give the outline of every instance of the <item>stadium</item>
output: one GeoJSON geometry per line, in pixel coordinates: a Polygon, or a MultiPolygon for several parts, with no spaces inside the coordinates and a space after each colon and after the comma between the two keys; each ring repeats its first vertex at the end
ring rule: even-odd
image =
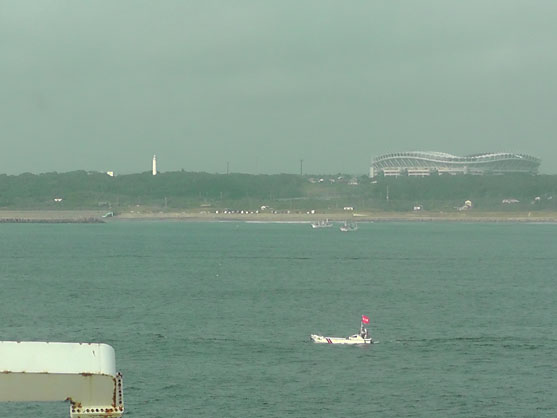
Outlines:
{"type": "Polygon", "coordinates": [[[391,176],[407,175],[412,176],[426,176],[432,174],[473,174],[477,175],[492,174],[520,173],[537,174],[541,159],[524,154],[506,153],[486,153],[470,155],[462,157],[440,152],[429,152],[417,151],[386,154],[373,159],[370,168],[370,178],[378,175],[391,176]]]}

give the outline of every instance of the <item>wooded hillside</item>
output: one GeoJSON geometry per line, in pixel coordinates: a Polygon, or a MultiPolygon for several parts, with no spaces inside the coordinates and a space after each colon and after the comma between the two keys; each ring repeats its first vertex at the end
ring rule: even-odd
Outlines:
{"type": "Polygon", "coordinates": [[[425,210],[453,210],[463,204],[465,200],[471,200],[476,207],[486,210],[557,210],[557,175],[444,176],[383,178],[370,179],[364,176],[358,178],[342,175],[303,176],[286,174],[278,175],[217,174],[184,172],[168,172],[152,176],[149,172],[111,177],[103,173],[77,171],[65,173],[23,174],[16,176],[0,175],[0,208],[12,209],[93,209],[105,207],[115,210],[141,206],[161,210],[201,208],[223,208],[255,210],[264,205],[280,210],[303,210],[314,209],[341,210],[346,206],[351,206],[358,210],[372,209],[407,211],[420,204],[425,210]]]}

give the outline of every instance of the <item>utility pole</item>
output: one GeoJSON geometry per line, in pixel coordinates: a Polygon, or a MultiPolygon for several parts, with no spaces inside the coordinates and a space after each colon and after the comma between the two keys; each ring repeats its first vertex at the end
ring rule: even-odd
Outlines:
{"type": "Polygon", "coordinates": [[[303,161],[305,160],[301,159],[300,160],[300,176],[303,176],[303,161]]]}

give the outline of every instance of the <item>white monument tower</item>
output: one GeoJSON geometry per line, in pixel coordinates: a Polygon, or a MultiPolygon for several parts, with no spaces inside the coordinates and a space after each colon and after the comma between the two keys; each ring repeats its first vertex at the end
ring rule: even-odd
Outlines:
{"type": "Polygon", "coordinates": [[[157,173],[156,159],[156,155],[153,156],[152,167],[152,174],[154,177],[157,173]]]}

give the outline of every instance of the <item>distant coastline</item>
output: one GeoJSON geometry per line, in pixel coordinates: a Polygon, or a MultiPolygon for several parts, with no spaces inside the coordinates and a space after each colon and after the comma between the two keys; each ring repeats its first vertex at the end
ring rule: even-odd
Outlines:
{"type": "Polygon", "coordinates": [[[190,211],[140,212],[136,211],[123,212],[105,218],[106,212],[85,210],[60,211],[48,210],[0,210],[0,223],[106,223],[124,221],[174,221],[197,222],[221,222],[225,221],[240,222],[285,223],[310,223],[318,220],[325,219],[334,222],[342,222],[348,219],[357,222],[434,222],[438,221],[449,222],[545,222],[552,223],[557,222],[557,211],[508,212],[494,212],[473,210],[457,212],[430,212],[424,211],[415,213],[403,212],[382,212],[316,213],[312,214],[300,213],[232,213],[228,214],[190,211]]]}

